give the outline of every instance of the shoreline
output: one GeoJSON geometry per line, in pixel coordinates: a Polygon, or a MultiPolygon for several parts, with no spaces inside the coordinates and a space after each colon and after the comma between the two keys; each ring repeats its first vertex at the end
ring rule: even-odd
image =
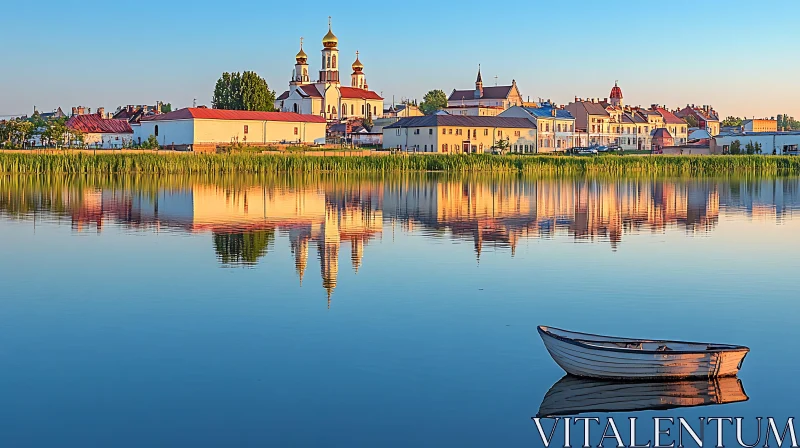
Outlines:
{"type": "Polygon", "coordinates": [[[94,152],[90,150],[40,151],[5,150],[0,153],[0,172],[9,173],[128,173],[153,174],[315,172],[372,173],[401,172],[449,172],[460,173],[483,172],[535,174],[597,174],[614,175],[637,174],[691,175],[764,174],[784,175],[800,174],[800,156],[739,155],[713,156],[678,155],[636,156],[605,155],[601,156],[498,155],[390,154],[386,153],[373,156],[342,151],[320,154],[202,154],[161,151],[94,152]]]}

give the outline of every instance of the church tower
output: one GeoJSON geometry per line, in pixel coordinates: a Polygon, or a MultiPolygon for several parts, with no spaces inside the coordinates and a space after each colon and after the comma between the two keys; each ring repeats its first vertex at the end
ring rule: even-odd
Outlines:
{"type": "Polygon", "coordinates": [[[323,45],[322,54],[322,64],[320,72],[320,77],[319,81],[323,83],[331,83],[338,84],[339,80],[338,59],[339,59],[338,42],[338,38],[332,33],[330,17],[329,18],[329,30],[322,40],[323,45]]]}
{"type": "Polygon", "coordinates": [[[621,89],[618,85],[617,81],[615,81],[615,85],[612,89],[610,95],[610,104],[613,106],[624,107],[623,97],[621,89]]]}
{"type": "Polygon", "coordinates": [[[296,60],[294,76],[291,85],[302,85],[310,83],[308,72],[308,55],[304,52],[303,47],[303,37],[300,40],[300,49],[296,56],[296,60]]]}
{"type": "Polygon", "coordinates": [[[353,72],[351,76],[351,86],[355,88],[363,89],[367,90],[368,88],[363,71],[364,66],[359,59],[359,53],[360,52],[356,51],[356,59],[352,65],[353,72]]]}

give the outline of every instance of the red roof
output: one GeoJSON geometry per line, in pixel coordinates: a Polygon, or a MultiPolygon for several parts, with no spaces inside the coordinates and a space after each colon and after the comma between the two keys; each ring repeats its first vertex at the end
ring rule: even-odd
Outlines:
{"type": "Polygon", "coordinates": [[[86,115],[73,115],[65,124],[69,129],[79,131],[85,133],[132,133],[133,131],[127,120],[108,119],[104,119],[98,115],[94,114],[86,115]]]}
{"type": "Polygon", "coordinates": [[[319,91],[316,87],[315,85],[304,85],[299,88],[308,96],[321,98],[322,96],[319,91]]]}
{"type": "Polygon", "coordinates": [[[378,100],[382,100],[383,98],[373,91],[366,90],[358,88],[350,87],[340,87],[340,94],[341,98],[346,99],[359,99],[378,100]]]}
{"type": "Polygon", "coordinates": [[[240,120],[265,121],[298,122],[307,122],[326,123],[325,118],[320,116],[294,113],[292,112],[272,112],[250,111],[231,110],[200,108],[184,108],[169,113],[150,116],[142,118],[142,121],[156,121],[173,120],[196,119],[240,120]]]}
{"type": "Polygon", "coordinates": [[[672,113],[663,108],[656,108],[656,111],[663,117],[666,124],[687,124],[683,119],[679,118],[672,113]]]}

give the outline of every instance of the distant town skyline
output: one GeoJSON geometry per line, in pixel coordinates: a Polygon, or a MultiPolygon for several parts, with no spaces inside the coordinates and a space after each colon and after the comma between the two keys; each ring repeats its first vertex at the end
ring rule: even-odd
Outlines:
{"type": "Polygon", "coordinates": [[[790,1],[768,1],[755,8],[741,1],[726,2],[724,9],[688,1],[671,1],[669,9],[658,3],[642,3],[632,10],[626,4],[579,2],[540,5],[514,0],[495,8],[476,10],[448,0],[433,4],[410,0],[400,9],[391,4],[375,4],[362,14],[351,14],[312,0],[301,17],[292,13],[294,6],[284,3],[228,2],[224,12],[248,18],[240,24],[220,26],[218,3],[177,1],[159,7],[157,18],[152,10],[130,8],[122,4],[90,1],[79,4],[55,4],[43,9],[20,1],[7,6],[0,24],[9,36],[20,37],[4,50],[0,117],[32,113],[34,105],[43,112],[80,105],[111,110],[123,105],[168,102],[175,108],[210,104],[214,84],[222,72],[253,70],[266,79],[271,89],[280,94],[290,79],[301,36],[313,75],[319,70],[319,52],[330,14],[334,31],[340,39],[341,62],[349,67],[358,50],[372,89],[383,95],[387,104],[405,98],[421,100],[427,90],[471,89],[480,62],[486,85],[517,83],[523,97],[565,104],[576,98],[605,98],[617,79],[629,105],[663,104],[671,108],[710,104],[724,117],[768,117],[783,113],[800,118],[800,91],[793,76],[800,64],[790,53],[799,34],[790,19],[800,12],[800,5],[790,1]]]}

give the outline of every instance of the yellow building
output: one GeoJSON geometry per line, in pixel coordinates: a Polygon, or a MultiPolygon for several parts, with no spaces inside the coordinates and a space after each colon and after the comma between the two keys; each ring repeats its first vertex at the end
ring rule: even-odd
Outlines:
{"type": "Polygon", "coordinates": [[[502,113],[499,117],[520,117],[529,119],[536,124],[538,138],[536,152],[540,153],[564,151],[575,146],[575,119],[566,108],[560,108],[550,103],[545,103],[530,107],[512,107],[502,113]]]}
{"type": "Polygon", "coordinates": [[[481,153],[490,152],[494,149],[502,149],[509,152],[536,153],[536,124],[525,118],[457,116],[443,114],[420,117],[405,118],[383,129],[383,148],[388,149],[399,149],[412,152],[457,154],[458,153],[481,153]]]}
{"type": "Polygon", "coordinates": [[[777,132],[777,120],[769,119],[747,119],[742,122],[742,127],[745,132],[777,132]]]}

